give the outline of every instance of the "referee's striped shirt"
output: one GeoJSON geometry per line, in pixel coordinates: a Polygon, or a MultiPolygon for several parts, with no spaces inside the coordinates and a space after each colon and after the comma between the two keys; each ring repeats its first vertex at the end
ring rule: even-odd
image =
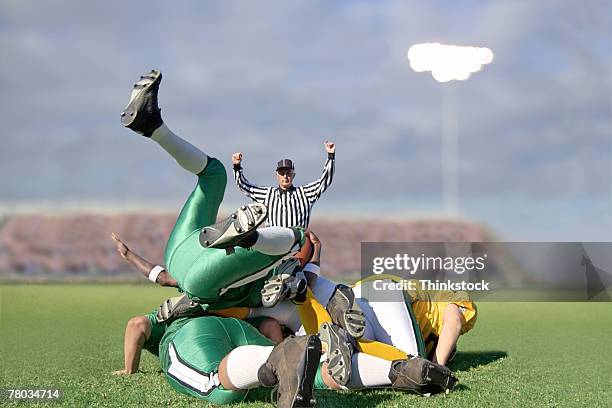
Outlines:
{"type": "Polygon", "coordinates": [[[300,186],[294,186],[290,189],[283,191],[280,187],[260,186],[254,185],[245,178],[242,167],[234,164],[234,176],[238,188],[254,201],[265,205],[268,209],[268,217],[266,221],[266,226],[275,226],[290,227],[295,226],[308,227],[313,205],[332,182],[335,164],[335,157],[334,153],[329,153],[321,177],[313,182],[300,186]]]}

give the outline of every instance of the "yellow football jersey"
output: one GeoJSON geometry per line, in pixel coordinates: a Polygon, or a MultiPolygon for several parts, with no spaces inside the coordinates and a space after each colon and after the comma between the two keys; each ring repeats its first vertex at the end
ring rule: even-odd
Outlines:
{"type": "Polygon", "coordinates": [[[477,319],[477,310],[476,306],[470,299],[468,294],[463,291],[432,291],[418,289],[407,291],[412,301],[412,307],[425,343],[427,354],[429,356],[433,355],[442,327],[444,310],[449,304],[453,304],[457,305],[462,313],[463,321],[461,334],[465,334],[474,327],[477,319]]]}

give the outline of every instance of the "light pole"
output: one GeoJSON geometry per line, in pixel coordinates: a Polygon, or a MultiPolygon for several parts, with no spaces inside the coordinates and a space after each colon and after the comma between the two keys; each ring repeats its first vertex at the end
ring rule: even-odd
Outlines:
{"type": "Polygon", "coordinates": [[[457,215],[460,213],[459,198],[459,119],[457,99],[457,84],[450,83],[443,86],[442,107],[442,167],[442,186],[443,200],[445,212],[451,215],[457,215]]]}
{"type": "Polygon", "coordinates": [[[443,88],[442,117],[442,182],[443,206],[446,213],[452,215],[460,214],[459,197],[459,124],[457,86],[451,82],[455,80],[459,81],[468,79],[472,73],[479,71],[483,65],[491,63],[494,55],[490,49],[484,48],[447,45],[436,43],[423,43],[414,45],[409,49],[407,55],[412,69],[417,72],[423,72],[430,71],[437,82],[444,83],[450,82],[443,88]]]}

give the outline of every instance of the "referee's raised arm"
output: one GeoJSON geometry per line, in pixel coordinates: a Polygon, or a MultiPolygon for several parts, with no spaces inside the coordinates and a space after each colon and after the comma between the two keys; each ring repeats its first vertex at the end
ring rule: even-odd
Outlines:
{"type": "Polygon", "coordinates": [[[264,203],[267,194],[270,187],[261,187],[253,184],[249,182],[243,174],[243,170],[241,164],[243,157],[242,152],[237,152],[232,155],[232,159],[234,175],[235,180],[237,185],[240,190],[252,200],[260,203],[264,203]]]}
{"type": "Polygon", "coordinates": [[[324,165],[323,173],[320,178],[303,186],[305,194],[311,204],[311,205],[320,198],[321,194],[332,184],[335,167],[335,151],[336,147],[334,143],[327,140],[324,144],[328,157],[324,165]]]}

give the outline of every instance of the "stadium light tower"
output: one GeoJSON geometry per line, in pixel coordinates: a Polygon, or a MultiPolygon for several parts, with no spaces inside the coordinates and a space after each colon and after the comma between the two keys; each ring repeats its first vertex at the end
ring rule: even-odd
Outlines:
{"type": "MultiPolygon", "coordinates": [[[[422,43],[411,46],[407,54],[411,68],[417,72],[431,72],[434,79],[438,82],[443,83],[466,80],[474,73],[480,70],[482,66],[493,62],[493,54],[490,49],[477,47],[448,45],[436,43],[422,43]]],[[[459,207],[459,151],[458,140],[459,128],[456,87],[449,83],[443,90],[442,125],[442,186],[444,207],[447,213],[456,215],[460,212],[459,207]]]]}

